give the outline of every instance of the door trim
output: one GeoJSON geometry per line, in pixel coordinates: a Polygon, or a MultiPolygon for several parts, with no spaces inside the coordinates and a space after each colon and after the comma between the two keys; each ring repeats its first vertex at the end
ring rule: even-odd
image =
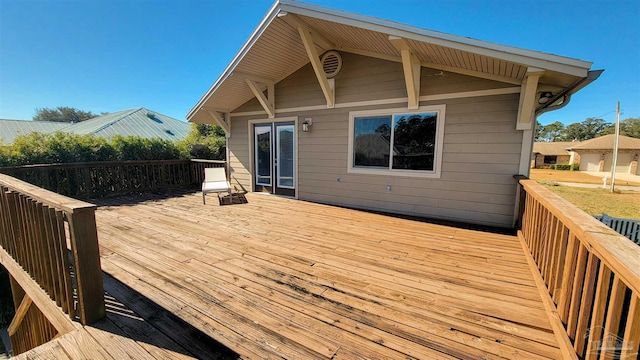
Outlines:
{"type": "MultiPolygon", "coordinates": [[[[298,199],[299,185],[298,177],[299,179],[299,161],[298,157],[299,151],[298,120],[298,116],[291,116],[287,117],[275,118],[270,119],[268,118],[249,120],[247,127],[248,131],[247,140],[248,140],[250,172],[251,180],[251,191],[255,193],[255,180],[254,182],[255,175],[254,152],[254,138],[253,127],[257,124],[276,123],[287,122],[294,123],[294,142],[295,164],[295,177],[294,181],[295,193],[294,199],[298,199]]],[[[275,173],[274,175],[274,181],[275,179],[275,173]]]]}

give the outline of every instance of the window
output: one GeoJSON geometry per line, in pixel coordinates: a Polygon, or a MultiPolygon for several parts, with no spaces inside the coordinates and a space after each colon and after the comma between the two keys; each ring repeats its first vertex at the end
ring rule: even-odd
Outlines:
{"type": "Polygon", "coordinates": [[[557,162],[557,156],[544,156],[543,163],[546,164],[556,164],[557,162]]]}
{"type": "Polygon", "coordinates": [[[350,117],[349,161],[348,172],[410,176],[439,177],[442,157],[442,147],[445,106],[436,106],[422,107],[413,112],[402,109],[393,109],[351,112],[350,117]]]}

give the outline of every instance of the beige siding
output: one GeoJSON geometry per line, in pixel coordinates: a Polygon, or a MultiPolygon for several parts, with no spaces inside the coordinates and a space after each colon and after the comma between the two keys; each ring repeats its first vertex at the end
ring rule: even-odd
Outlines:
{"type": "MultiPolygon", "coordinates": [[[[522,137],[522,132],[515,130],[519,94],[454,99],[420,103],[426,105],[446,104],[446,111],[442,174],[440,179],[347,173],[348,122],[350,111],[401,107],[407,104],[398,104],[302,111],[298,113],[281,113],[277,117],[294,116],[314,118],[310,132],[299,131],[298,172],[298,195],[300,199],[385,211],[489,225],[508,227],[512,225],[515,202],[516,183],[512,176],[518,172],[522,137]]],[[[344,53],[344,68],[336,78],[336,103],[406,97],[401,64],[344,53]]],[[[324,100],[310,67],[306,66],[276,85],[276,108],[284,108],[323,104],[324,100]]],[[[511,85],[451,73],[435,76],[439,71],[423,68],[422,83],[423,95],[499,88],[511,85]]],[[[232,118],[232,137],[229,142],[231,167],[246,188],[250,189],[248,120],[267,116],[237,117],[232,118]]],[[[242,106],[238,111],[256,110],[252,101],[242,106]]]]}

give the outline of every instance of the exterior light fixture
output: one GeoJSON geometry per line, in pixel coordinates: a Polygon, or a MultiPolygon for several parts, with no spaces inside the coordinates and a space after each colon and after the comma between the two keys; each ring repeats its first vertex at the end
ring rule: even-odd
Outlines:
{"type": "Polygon", "coordinates": [[[308,132],[309,130],[309,128],[312,124],[312,118],[305,118],[303,122],[302,123],[302,131],[304,132],[308,132]]]}
{"type": "Polygon", "coordinates": [[[548,103],[553,96],[553,93],[549,92],[542,92],[539,98],[538,103],[542,105],[548,103]]]}

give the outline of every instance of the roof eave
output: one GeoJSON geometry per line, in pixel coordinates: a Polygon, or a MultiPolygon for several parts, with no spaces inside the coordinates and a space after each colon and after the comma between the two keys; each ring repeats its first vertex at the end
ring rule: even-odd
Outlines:
{"type": "Polygon", "coordinates": [[[278,0],[272,7],[237,54],[214,83],[186,115],[186,119],[190,122],[193,117],[220,86],[231,74],[273,20],[277,17],[280,12],[288,12],[361,28],[386,34],[471,52],[525,65],[559,72],[583,78],[587,76],[592,63],[580,60],[482,41],[419,28],[386,20],[299,2],[290,0],[278,0]]]}
{"type": "Polygon", "coordinates": [[[280,0],[281,10],[320,19],[358,27],[386,34],[448,47],[519,63],[524,65],[546,69],[581,77],[585,77],[593,62],[586,61],[509,46],[497,44],[420,28],[387,20],[372,17],[289,0],[280,0]]]}
{"type": "Polygon", "coordinates": [[[276,1],[272,7],[252,34],[242,47],[238,53],[213,84],[201,98],[195,106],[190,109],[186,116],[186,120],[190,122],[195,113],[203,106],[219,86],[231,75],[233,71],[258,39],[271,22],[278,14],[281,10],[281,2],[276,1]]]}

